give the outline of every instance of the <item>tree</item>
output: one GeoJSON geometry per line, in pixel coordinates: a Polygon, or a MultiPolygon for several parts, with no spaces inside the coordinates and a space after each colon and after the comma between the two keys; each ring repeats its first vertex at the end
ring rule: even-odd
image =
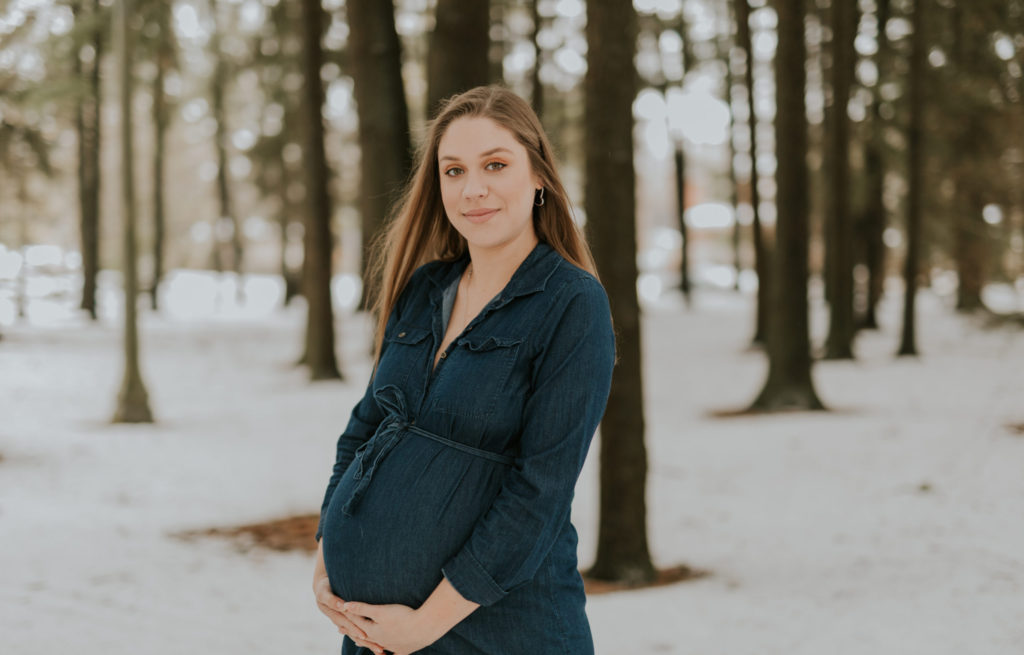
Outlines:
{"type": "Polygon", "coordinates": [[[100,161],[101,124],[100,115],[101,96],[100,85],[100,65],[103,48],[103,23],[101,16],[102,9],[97,0],[89,0],[86,4],[78,0],[71,5],[76,23],[86,28],[86,42],[79,47],[73,47],[73,69],[76,77],[84,76],[89,82],[81,90],[75,102],[75,125],[78,138],[78,181],[82,269],[82,287],[80,308],[86,311],[92,320],[97,319],[96,294],[96,280],[99,267],[99,221],[101,172],[100,161]]]}
{"type": "Polygon", "coordinates": [[[305,226],[305,274],[303,278],[303,292],[308,303],[305,362],[309,367],[312,380],[337,379],[341,377],[336,361],[332,303],[330,290],[333,243],[331,231],[331,206],[328,186],[329,174],[324,145],[324,131],[322,111],[324,94],[320,73],[323,59],[321,47],[323,28],[323,12],[319,0],[302,0],[303,50],[303,94],[306,130],[305,162],[306,166],[306,187],[309,198],[309,209],[305,226]]]}
{"type": "Polygon", "coordinates": [[[898,356],[917,355],[915,310],[920,260],[924,158],[923,160],[924,78],[926,71],[926,51],[928,46],[925,36],[924,22],[925,18],[924,0],[914,0],[912,19],[913,28],[910,63],[908,77],[910,113],[907,131],[907,171],[908,181],[906,219],[906,251],[904,263],[904,275],[905,291],[903,311],[903,324],[898,356]]]}
{"type": "Polygon", "coordinates": [[[214,25],[211,40],[211,47],[215,59],[214,72],[210,86],[213,116],[217,127],[214,143],[217,154],[217,168],[216,183],[220,212],[213,233],[213,248],[212,253],[214,268],[219,272],[223,270],[222,242],[227,236],[231,241],[231,263],[237,277],[236,281],[240,294],[242,287],[242,265],[243,253],[242,236],[237,217],[233,207],[231,190],[228,181],[228,159],[229,133],[225,103],[225,93],[229,78],[226,56],[221,46],[221,34],[224,29],[223,1],[214,0],[211,7],[214,25]]]}
{"type": "Polygon", "coordinates": [[[885,275],[885,248],[883,237],[887,222],[884,198],[884,184],[886,165],[884,131],[887,125],[882,112],[882,85],[890,65],[890,59],[886,26],[890,16],[890,0],[877,0],[875,14],[878,27],[878,44],[875,59],[878,76],[873,93],[870,116],[871,132],[865,146],[865,167],[868,177],[868,206],[862,222],[865,264],[868,272],[867,297],[865,311],[859,327],[873,329],[878,327],[876,309],[882,295],[885,275]]]}
{"type": "Polygon", "coordinates": [[[150,288],[151,305],[154,310],[158,309],[159,286],[163,276],[164,262],[164,240],[166,229],[164,188],[165,184],[166,140],[171,107],[168,102],[164,86],[167,74],[176,66],[176,61],[171,20],[171,7],[169,3],[161,1],[151,2],[148,8],[152,14],[152,23],[155,27],[156,41],[154,45],[154,58],[156,66],[156,73],[152,86],[152,118],[154,130],[153,167],[153,270],[150,288]]]}
{"type": "Polygon", "coordinates": [[[807,297],[809,222],[808,212],[807,127],[805,100],[806,74],[806,48],[804,38],[805,0],[777,0],[776,5],[778,16],[778,42],[774,64],[776,80],[777,111],[775,121],[777,167],[776,176],[778,213],[776,227],[776,243],[773,264],[772,304],[767,332],[768,378],[751,409],[765,411],[823,409],[812,382],[807,297]]]}
{"type": "Polygon", "coordinates": [[[438,0],[435,15],[435,26],[430,41],[427,66],[428,85],[427,96],[427,115],[435,116],[443,99],[477,86],[487,84],[489,80],[490,18],[490,0],[475,0],[468,2],[461,0],[438,0]]]}
{"type": "Polygon", "coordinates": [[[639,310],[636,292],[635,176],[633,164],[632,109],[636,83],[633,62],[636,20],[631,0],[611,0],[587,5],[588,68],[585,78],[585,203],[595,258],[610,299],[613,320],[618,332],[618,361],[601,430],[600,476],[601,480],[599,531],[596,561],[589,573],[594,578],[638,583],[652,580],[654,572],[647,541],[645,492],[647,465],[644,432],[639,310]]]}
{"type": "Polygon", "coordinates": [[[853,297],[853,233],[850,206],[850,165],[849,161],[850,125],[848,106],[854,66],[854,42],[857,10],[854,2],[833,1],[831,12],[832,32],[831,46],[832,58],[831,69],[833,105],[832,117],[828,131],[828,145],[831,151],[828,192],[828,220],[832,227],[828,241],[828,256],[832,260],[827,272],[832,278],[833,294],[829,297],[830,324],[826,347],[826,357],[830,359],[853,359],[852,345],[854,334],[853,297]]]}
{"type": "Polygon", "coordinates": [[[760,215],[759,172],[757,160],[757,121],[755,109],[754,81],[753,76],[754,60],[749,23],[750,9],[748,0],[735,0],[737,35],[738,44],[745,57],[744,77],[748,103],[749,150],[750,164],[750,202],[753,213],[752,227],[755,258],[755,266],[758,284],[755,334],[753,343],[764,344],[766,339],[768,316],[768,308],[771,302],[771,276],[770,255],[764,236],[760,215]]]}
{"type": "Polygon", "coordinates": [[[130,0],[121,0],[118,13],[120,90],[121,128],[122,204],[124,226],[123,234],[124,328],[125,364],[122,384],[118,397],[118,404],[113,420],[117,423],[148,423],[154,421],[148,403],[148,395],[140,373],[136,301],[138,294],[135,233],[136,217],[133,160],[132,103],[133,90],[132,71],[132,45],[134,36],[130,27],[130,18],[133,14],[130,0]]]}
{"type": "Polygon", "coordinates": [[[395,28],[393,2],[389,0],[349,0],[346,7],[351,33],[349,45],[355,96],[359,121],[359,137],[361,156],[361,202],[363,293],[364,307],[367,291],[376,281],[370,279],[369,266],[371,244],[383,225],[393,202],[401,191],[412,165],[407,106],[401,71],[401,45],[395,28]]]}

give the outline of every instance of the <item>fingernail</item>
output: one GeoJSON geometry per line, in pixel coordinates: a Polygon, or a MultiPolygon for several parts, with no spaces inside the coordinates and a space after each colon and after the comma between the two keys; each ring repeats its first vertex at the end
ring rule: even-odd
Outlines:
{"type": "Polygon", "coordinates": [[[345,603],[341,606],[344,611],[348,611],[350,606],[350,604],[349,603],[345,603]]]}

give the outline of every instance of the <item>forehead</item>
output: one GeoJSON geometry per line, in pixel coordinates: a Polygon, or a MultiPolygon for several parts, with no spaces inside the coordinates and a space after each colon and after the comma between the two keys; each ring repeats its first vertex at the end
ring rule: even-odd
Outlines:
{"type": "Polygon", "coordinates": [[[509,149],[515,155],[525,156],[525,149],[510,131],[489,118],[481,117],[460,117],[450,124],[441,138],[438,147],[438,158],[450,157],[465,158],[473,158],[497,148],[509,149]]]}

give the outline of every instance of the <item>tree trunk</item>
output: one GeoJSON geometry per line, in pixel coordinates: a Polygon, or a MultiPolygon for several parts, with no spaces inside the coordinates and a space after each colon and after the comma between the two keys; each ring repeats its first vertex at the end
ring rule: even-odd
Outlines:
{"type": "Polygon", "coordinates": [[[612,0],[588,4],[586,34],[589,45],[589,64],[585,79],[585,140],[586,162],[585,202],[595,258],[610,299],[612,314],[618,335],[618,359],[607,408],[601,426],[600,478],[601,482],[599,531],[596,561],[588,575],[600,579],[637,583],[652,580],[654,572],[647,541],[645,490],[647,470],[644,427],[639,308],[636,290],[635,172],[633,163],[632,106],[636,86],[634,64],[636,19],[631,0],[612,0]]]}
{"type": "Polygon", "coordinates": [[[924,86],[924,77],[927,73],[926,54],[927,45],[924,32],[924,0],[915,0],[912,18],[913,30],[908,84],[909,88],[909,117],[907,131],[907,171],[908,179],[907,202],[906,252],[904,264],[905,293],[901,342],[898,352],[900,356],[917,355],[915,315],[915,308],[920,260],[924,161],[923,156],[924,86]]]}
{"type": "Polygon", "coordinates": [[[237,289],[240,295],[242,288],[242,265],[243,253],[242,236],[238,221],[234,211],[228,176],[229,172],[228,151],[230,137],[227,122],[224,96],[228,79],[227,69],[220,43],[220,35],[223,28],[219,14],[221,3],[215,1],[212,6],[215,23],[211,45],[215,59],[213,79],[211,89],[213,115],[217,126],[215,141],[218,162],[217,179],[217,192],[220,212],[214,235],[214,247],[220,252],[224,245],[223,241],[231,240],[231,264],[236,276],[237,289]]]}
{"type": "Polygon", "coordinates": [[[770,255],[765,240],[760,217],[760,198],[758,186],[759,175],[758,171],[756,138],[757,124],[755,109],[754,82],[753,75],[754,61],[749,24],[750,7],[747,0],[735,0],[738,43],[745,56],[745,84],[747,91],[749,118],[748,119],[750,146],[750,201],[753,212],[752,228],[755,257],[755,266],[758,284],[756,320],[755,332],[752,341],[756,344],[765,344],[768,326],[768,309],[771,302],[771,276],[770,255]]]}
{"type": "MultiPolygon", "coordinates": [[[[102,31],[97,20],[97,25],[92,35],[93,58],[87,70],[83,67],[79,48],[75,51],[74,67],[76,77],[87,76],[88,88],[77,103],[75,120],[78,137],[78,173],[83,284],[80,307],[87,312],[92,320],[97,319],[96,292],[96,281],[99,268],[100,133],[101,127],[101,112],[100,65],[102,50],[102,31]]],[[[88,3],[88,12],[79,1],[73,5],[76,20],[93,20],[96,13],[100,10],[97,1],[93,0],[88,3]]]]}
{"type": "Polygon", "coordinates": [[[150,289],[151,305],[154,311],[158,309],[159,286],[163,276],[164,262],[165,211],[164,192],[165,173],[164,166],[166,155],[165,140],[168,123],[168,114],[164,84],[165,76],[171,64],[172,48],[170,29],[170,6],[161,2],[157,8],[158,14],[159,38],[156,57],[156,74],[153,85],[153,116],[155,143],[153,157],[153,210],[154,230],[153,253],[153,271],[150,289]]]}
{"type": "MultiPolygon", "coordinates": [[[[727,171],[730,193],[730,205],[733,211],[733,226],[731,238],[735,276],[734,288],[737,292],[740,288],[741,262],[741,226],[739,221],[738,206],[737,177],[735,167],[735,143],[734,139],[735,123],[733,108],[733,88],[734,81],[732,69],[732,53],[733,45],[730,34],[717,39],[716,43],[718,54],[725,66],[725,86],[724,101],[730,110],[729,115],[728,136],[726,144],[729,162],[727,171]]],[[[728,3],[726,9],[730,24],[733,19],[733,14],[728,3]]]]}
{"type": "Polygon", "coordinates": [[[477,86],[487,84],[489,80],[490,16],[490,1],[438,0],[435,15],[435,28],[430,40],[428,56],[428,87],[427,114],[432,117],[436,114],[443,99],[477,86]]]}
{"type": "Polygon", "coordinates": [[[113,421],[117,423],[153,423],[153,418],[148,403],[148,396],[140,371],[136,305],[138,292],[136,265],[135,225],[136,220],[134,190],[132,112],[132,48],[133,36],[130,31],[129,18],[132,14],[131,0],[121,0],[117,26],[120,34],[120,52],[119,62],[120,74],[121,126],[122,208],[124,220],[123,245],[124,325],[125,366],[123,380],[113,421]]]}
{"type": "Polygon", "coordinates": [[[538,117],[542,119],[544,110],[543,86],[540,73],[543,63],[543,49],[539,42],[539,34],[542,28],[542,19],[539,9],[539,0],[530,0],[530,6],[532,21],[532,28],[531,39],[534,51],[535,61],[532,71],[531,106],[538,117]]]}
{"type": "Polygon", "coordinates": [[[368,291],[380,281],[370,279],[368,269],[371,246],[384,224],[392,204],[400,194],[411,167],[411,156],[407,105],[401,72],[402,58],[400,42],[395,28],[393,2],[389,0],[348,0],[346,7],[350,30],[349,50],[359,122],[359,138],[361,154],[361,205],[363,294],[360,306],[365,308],[368,291]]]}
{"type": "Polygon", "coordinates": [[[865,312],[860,324],[861,328],[878,329],[876,311],[884,290],[885,270],[885,247],[883,239],[887,221],[884,199],[885,163],[884,159],[885,145],[884,133],[886,124],[881,112],[881,89],[889,63],[889,49],[885,28],[890,16],[890,0],[877,0],[876,13],[878,27],[878,47],[875,59],[879,75],[873,95],[871,111],[871,135],[867,143],[866,166],[868,177],[869,204],[864,227],[864,242],[865,264],[868,271],[868,285],[865,312]]]}
{"type": "Polygon", "coordinates": [[[778,0],[775,4],[778,14],[778,43],[775,58],[777,109],[775,123],[777,166],[777,215],[772,298],[767,344],[769,370],[766,383],[751,409],[767,411],[823,409],[812,382],[807,297],[809,222],[808,210],[807,129],[805,101],[806,73],[806,48],[804,38],[805,0],[778,0]]]}
{"type": "Polygon", "coordinates": [[[962,312],[972,312],[984,308],[982,297],[982,289],[986,278],[985,265],[987,251],[986,242],[987,225],[982,218],[984,203],[983,197],[975,187],[964,194],[963,202],[957,204],[958,210],[955,215],[956,237],[955,255],[957,263],[958,281],[956,310],[962,312]]]}
{"type": "Polygon", "coordinates": [[[681,141],[676,143],[674,155],[675,185],[677,205],[677,216],[681,239],[680,289],[688,306],[692,303],[689,258],[690,240],[685,218],[685,192],[686,188],[685,173],[685,156],[684,145],[681,141]]]}
{"type": "Polygon", "coordinates": [[[832,60],[831,72],[833,96],[833,111],[828,140],[832,155],[829,176],[828,200],[829,204],[828,219],[832,227],[828,251],[831,261],[828,272],[832,278],[832,295],[829,300],[830,324],[826,347],[826,359],[853,359],[852,347],[855,330],[853,308],[853,240],[852,217],[850,210],[850,167],[849,163],[850,123],[847,109],[849,101],[853,70],[856,6],[851,2],[835,2],[831,10],[832,38],[831,44],[832,60]]]}
{"type": "Polygon", "coordinates": [[[333,244],[331,229],[331,208],[329,192],[329,172],[325,153],[322,111],[324,96],[320,73],[322,62],[321,40],[322,36],[323,14],[319,0],[302,0],[303,18],[303,45],[304,109],[306,113],[307,141],[305,152],[309,207],[304,238],[306,274],[303,281],[303,292],[308,303],[306,359],[313,380],[336,379],[341,377],[335,357],[333,309],[330,290],[333,244]]]}

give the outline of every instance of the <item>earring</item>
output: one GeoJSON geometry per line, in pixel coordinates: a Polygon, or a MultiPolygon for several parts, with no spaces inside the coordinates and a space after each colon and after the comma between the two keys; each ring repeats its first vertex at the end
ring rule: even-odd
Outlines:
{"type": "Polygon", "coordinates": [[[544,187],[541,187],[535,197],[534,206],[543,206],[545,201],[544,200],[544,187]]]}

